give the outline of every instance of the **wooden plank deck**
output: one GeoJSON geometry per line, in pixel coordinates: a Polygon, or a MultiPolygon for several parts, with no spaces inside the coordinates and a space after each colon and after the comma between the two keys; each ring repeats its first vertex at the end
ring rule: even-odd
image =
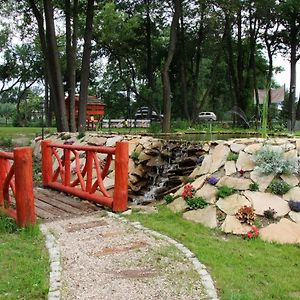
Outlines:
{"type": "Polygon", "coordinates": [[[34,188],[35,202],[35,210],[37,218],[42,222],[44,222],[67,218],[69,218],[80,215],[85,215],[102,209],[96,206],[92,203],[84,200],[79,200],[79,199],[53,190],[40,188],[34,188]]]}

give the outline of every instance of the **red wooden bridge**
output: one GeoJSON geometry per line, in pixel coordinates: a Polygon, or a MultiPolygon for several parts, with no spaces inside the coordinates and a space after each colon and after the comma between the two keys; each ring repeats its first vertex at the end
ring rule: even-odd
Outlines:
{"type": "Polygon", "coordinates": [[[18,225],[22,227],[35,223],[36,218],[43,220],[52,220],[90,213],[98,209],[99,205],[107,207],[114,211],[123,211],[127,209],[128,187],[128,142],[118,142],[115,147],[97,147],[54,144],[49,141],[42,141],[42,164],[43,188],[33,188],[32,163],[32,149],[28,147],[15,148],[13,152],[0,152],[0,211],[15,219],[18,225]],[[111,161],[114,161],[115,183],[113,193],[107,191],[103,181],[109,172],[111,161]],[[101,154],[101,160],[97,154],[101,154]],[[81,165],[83,159],[85,164],[81,165]],[[80,201],[77,197],[84,199],[80,201]]]}

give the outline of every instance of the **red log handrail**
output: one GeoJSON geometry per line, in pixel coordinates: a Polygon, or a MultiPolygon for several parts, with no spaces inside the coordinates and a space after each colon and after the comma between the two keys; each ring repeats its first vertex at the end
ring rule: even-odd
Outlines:
{"type": "Polygon", "coordinates": [[[17,147],[11,152],[6,152],[0,151],[0,211],[15,219],[18,226],[20,227],[24,227],[35,223],[35,214],[32,172],[32,149],[29,147],[17,147]],[[11,205],[11,197],[14,197],[16,204],[15,209],[11,205]]]}
{"type": "Polygon", "coordinates": [[[117,142],[116,147],[94,146],[87,146],[60,144],[53,143],[47,139],[42,142],[42,169],[43,183],[44,187],[48,187],[71,194],[90,201],[109,207],[114,211],[123,211],[127,209],[128,195],[128,142],[117,142]],[[111,196],[104,186],[103,180],[107,175],[114,155],[115,165],[115,184],[113,196],[111,196]],[[75,164],[74,173],[77,177],[71,181],[71,154],[73,154],[75,164]],[[107,154],[105,163],[97,157],[97,153],[107,154]],[[85,152],[85,162],[84,166],[80,166],[80,155],[85,152]],[[53,162],[57,161],[58,167],[53,171],[53,162]],[[93,180],[93,168],[97,177],[93,180]],[[64,154],[59,154],[58,149],[62,150],[64,154]]]}

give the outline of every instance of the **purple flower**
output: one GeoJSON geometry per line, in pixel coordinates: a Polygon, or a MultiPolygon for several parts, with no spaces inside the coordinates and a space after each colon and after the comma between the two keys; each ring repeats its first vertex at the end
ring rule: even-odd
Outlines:
{"type": "Polygon", "coordinates": [[[212,177],[208,178],[207,182],[212,185],[215,185],[218,181],[219,180],[215,177],[212,177]]]}

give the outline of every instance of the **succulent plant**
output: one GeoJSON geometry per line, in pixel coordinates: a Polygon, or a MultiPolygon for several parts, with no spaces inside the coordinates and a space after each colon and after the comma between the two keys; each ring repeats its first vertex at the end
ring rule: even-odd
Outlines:
{"type": "Polygon", "coordinates": [[[253,207],[244,205],[244,206],[241,207],[236,214],[236,216],[241,222],[242,223],[246,223],[250,225],[253,225],[255,218],[254,209],[253,207]]]}
{"type": "Polygon", "coordinates": [[[300,203],[299,201],[289,200],[288,203],[291,210],[296,212],[300,212],[300,203]]]}

